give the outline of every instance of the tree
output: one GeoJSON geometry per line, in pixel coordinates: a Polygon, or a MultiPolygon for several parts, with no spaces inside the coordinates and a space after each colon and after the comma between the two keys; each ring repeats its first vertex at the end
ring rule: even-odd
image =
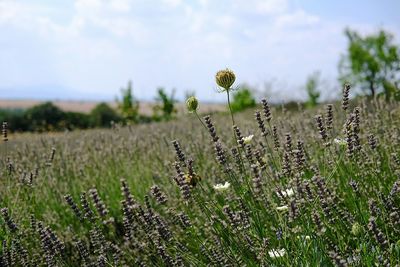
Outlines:
{"type": "Polygon", "coordinates": [[[400,78],[400,62],[399,47],[393,43],[393,36],[385,31],[381,30],[376,34],[363,37],[355,31],[346,28],[345,34],[349,42],[347,52],[347,54],[342,56],[339,66],[340,80],[349,82],[354,85],[358,84],[362,90],[369,91],[370,96],[374,96],[379,93],[384,94],[388,98],[399,94],[400,78]]]}
{"type": "Polygon", "coordinates": [[[118,122],[122,119],[121,118],[110,106],[105,103],[100,103],[91,111],[90,116],[92,127],[108,127],[110,126],[112,121],[114,122],[118,122]]]}
{"type": "Polygon", "coordinates": [[[50,102],[48,102],[32,107],[26,110],[25,114],[26,118],[30,123],[29,130],[34,131],[43,131],[54,130],[62,128],[61,122],[65,119],[65,113],[59,108],[50,102]]]}
{"type": "Polygon", "coordinates": [[[252,92],[253,91],[248,85],[244,84],[242,84],[239,89],[239,90],[234,93],[232,101],[231,106],[233,112],[236,112],[244,110],[248,108],[254,107],[256,106],[256,102],[252,92]]]}
{"type": "Polygon", "coordinates": [[[174,99],[175,91],[175,90],[172,91],[171,96],[168,96],[164,89],[165,88],[158,88],[157,92],[157,96],[155,99],[158,103],[153,107],[153,111],[154,115],[153,116],[155,120],[162,120],[160,119],[168,120],[172,118],[173,114],[177,112],[175,106],[175,104],[176,100],[174,99]]]}
{"type": "Polygon", "coordinates": [[[129,81],[127,87],[128,88],[122,88],[121,90],[122,100],[119,102],[118,100],[118,107],[123,117],[126,121],[132,121],[136,122],[138,120],[139,110],[139,103],[134,97],[132,91],[132,83],[133,82],[129,81]]]}
{"type": "Polygon", "coordinates": [[[74,112],[68,111],[70,112],[65,112],[65,120],[64,124],[65,128],[69,130],[80,129],[85,129],[90,127],[90,118],[89,114],[87,114],[79,112],[74,112]]]}
{"type": "Polygon", "coordinates": [[[320,93],[319,89],[321,82],[320,77],[320,73],[318,72],[313,72],[307,79],[305,87],[306,91],[307,91],[308,99],[306,103],[307,107],[314,107],[318,104],[319,96],[320,98],[320,93]]]}

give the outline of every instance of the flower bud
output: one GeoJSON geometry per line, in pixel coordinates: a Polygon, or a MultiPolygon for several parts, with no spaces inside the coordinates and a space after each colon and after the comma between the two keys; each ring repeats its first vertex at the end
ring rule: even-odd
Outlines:
{"type": "Polygon", "coordinates": [[[235,81],[236,78],[234,72],[228,69],[224,69],[226,70],[221,70],[217,72],[215,78],[216,78],[216,82],[218,85],[219,86],[225,90],[223,91],[225,91],[229,90],[235,81]]]}
{"type": "Polygon", "coordinates": [[[189,97],[186,101],[186,105],[189,112],[196,112],[198,108],[199,104],[197,98],[194,96],[189,97]]]}

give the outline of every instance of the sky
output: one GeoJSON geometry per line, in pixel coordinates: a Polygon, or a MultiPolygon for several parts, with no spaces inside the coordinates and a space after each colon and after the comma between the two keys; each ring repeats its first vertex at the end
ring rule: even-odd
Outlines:
{"type": "Polygon", "coordinates": [[[230,68],[236,73],[237,80],[236,84],[247,83],[276,99],[302,99],[305,94],[302,88],[308,75],[319,70],[326,89],[322,95],[332,95],[340,86],[337,81],[339,56],[346,51],[347,41],[343,33],[346,26],[363,34],[373,33],[382,28],[392,33],[396,43],[400,43],[400,0],[337,0],[333,1],[305,0],[0,0],[0,98],[37,99],[114,100],[120,93],[120,89],[132,79],[134,95],[141,100],[153,100],[158,87],[162,86],[169,92],[176,88],[176,98],[183,99],[186,92],[194,91],[199,99],[205,101],[222,101],[225,96],[217,93],[214,77],[219,69],[230,68]]]}

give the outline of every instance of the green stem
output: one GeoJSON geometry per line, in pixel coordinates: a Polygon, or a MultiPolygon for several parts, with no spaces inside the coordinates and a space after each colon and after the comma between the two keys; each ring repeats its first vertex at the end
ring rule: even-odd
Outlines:
{"type": "Polygon", "coordinates": [[[207,131],[208,131],[208,129],[204,123],[199,116],[197,112],[198,111],[194,111],[194,113],[200,122],[207,131]]]}
{"type": "MultiPolygon", "coordinates": [[[[229,89],[226,89],[227,94],[227,98],[228,106],[230,111],[232,123],[232,127],[235,126],[235,123],[233,114],[231,106],[230,101],[229,89]]],[[[236,136],[234,128],[232,128],[233,134],[233,139],[235,145],[237,142],[236,136]]]]}
{"type": "Polygon", "coordinates": [[[229,89],[226,90],[227,94],[227,99],[230,112],[232,121],[232,125],[234,126],[235,125],[234,118],[231,106],[230,101],[229,89]]]}

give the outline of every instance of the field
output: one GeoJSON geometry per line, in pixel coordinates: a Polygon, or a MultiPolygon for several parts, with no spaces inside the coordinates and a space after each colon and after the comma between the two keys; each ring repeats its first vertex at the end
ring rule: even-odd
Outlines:
{"type": "Polygon", "coordinates": [[[204,126],[192,113],[175,121],[101,130],[78,131],[56,134],[27,134],[17,137],[10,135],[0,148],[1,156],[0,198],[1,208],[1,266],[395,266],[400,264],[400,103],[363,99],[348,103],[346,97],[343,102],[330,105],[321,105],[314,109],[288,111],[272,108],[264,101],[258,108],[257,117],[252,109],[234,115],[236,127],[232,130],[231,115],[220,113],[203,119],[204,126]]]}

